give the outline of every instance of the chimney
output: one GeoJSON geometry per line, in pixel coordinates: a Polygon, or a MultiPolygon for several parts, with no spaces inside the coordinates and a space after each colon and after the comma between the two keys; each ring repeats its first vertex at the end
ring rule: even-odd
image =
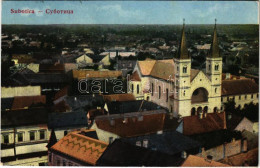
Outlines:
{"type": "Polygon", "coordinates": [[[226,73],[226,79],[230,79],[230,75],[231,77],[230,73],[226,73]]]}
{"type": "Polygon", "coordinates": [[[199,119],[202,119],[203,117],[203,113],[201,112],[199,112],[199,119]]]}
{"type": "Polygon", "coordinates": [[[110,120],[110,125],[113,126],[115,125],[115,121],[112,117],[110,120]]]}
{"type": "Polygon", "coordinates": [[[182,151],[181,156],[181,158],[186,159],[187,158],[187,154],[186,151],[182,151]]]}

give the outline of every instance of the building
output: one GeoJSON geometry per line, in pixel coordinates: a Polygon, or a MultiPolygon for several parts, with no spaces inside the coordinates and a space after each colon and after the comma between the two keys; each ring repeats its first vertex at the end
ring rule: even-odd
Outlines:
{"type": "Polygon", "coordinates": [[[1,114],[1,161],[4,165],[23,166],[35,166],[46,165],[47,161],[47,149],[46,147],[50,133],[48,130],[47,123],[48,117],[48,113],[47,109],[43,108],[32,108],[28,109],[9,111],[2,111],[1,114]]]}
{"type": "Polygon", "coordinates": [[[97,139],[97,137],[95,133],[95,130],[82,130],[80,131],[75,131],[70,133],[61,139],[49,149],[48,154],[48,165],[51,166],[94,166],[99,158],[103,153],[106,149],[108,144],[97,139]]]}
{"type": "Polygon", "coordinates": [[[130,144],[120,139],[116,139],[113,143],[109,145],[97,162],[97,166],[121,166],[119,167],[128,166],[139,166],[137,167],[146,166],[174,166],[174,167],[178,166],[182,163],[184,159],[180,157],[176,156],[173,156],[153,150],[149,150],[149,149],[133,145],[130,144]]]}
{"type": "Polygon", "coordinates": [[[181,167],[230,167],[230,165],[214,161],[212,159],[210,156],[206,158],[204,158],[192,155],[189,155],[182,164],[181,167]]]}
{"type": "Polygon", "coordinates": [[[221,99],[222,103],[222,110],[224,106],[224,103],[226,103],[231,100],[235,100],[233,101],[237,104],[235,106],[237,107],[244,108],[244,105],[252,102],[256,105],[259,101],[259,97],[258,99],[259,93],[259,85],[252,80],[247,78],[239,78],[241,79],[234,78],[230,78],[229,74],[226,78],[222,80],[222,89],[221,93],[222,97],[221,99]]]}
{"type": "Polygon", "coordinates": [[[129,84],[134,86],[129,91],[137,90],[139,86],[139,96],[143,96],[144,99],[148,99],[155,102],[164,107],[168,108],[171,113],[176,117],[181,116],[188,116],[200,113],[210,113],[217,112],[221,107],[221,86],[222,64],[222,57],[220,56],[217,37],[216,25],[215,24],[213,40],[209,54],[206,59],[206,71],[191,69],[191,59],[186,44],[185,29],[183,24],[183,28],[179,48],[176,57],[170,60],[152,60],[138,61],[134,71],[136,71],[142,81],[130,81],[129,84]]]}
{"type": "Polygon", "coordinates": [[[1,87],[1,98],[9,98],[17,96],[40,96],[41,94],[41,87],[39,86],[22,86],[20,87],[1,87]]]}

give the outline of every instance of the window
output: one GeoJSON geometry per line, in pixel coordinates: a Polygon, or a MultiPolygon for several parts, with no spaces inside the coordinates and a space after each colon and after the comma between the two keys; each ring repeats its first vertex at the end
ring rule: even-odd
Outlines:
{"type": "Polygon", "coordinates": [[[173,110],[172,104],[170,107],[170,112],[174,111],[173,110]]]}
{"type": "Polygon", "coordinates": [[[184,89],[183,96],[185,96],[186,91],[184,89]]]}
{"type": "Polygon", "coordinates": [[[58,157],[56,161],[57,162],[56,166],[60,166],[60,159],[58,157]]]}
{"type": "Polygon", "coordinates": [[[158,92],[158,97],[160,100],[161,96],[161,87],[159,85],[158,90],[159,94],[158,92]]]}
{"type": "Polygon", "coordinates": [[[168,87],[166,90],[166,102],[168,102],[168,87]]]}
{"type": "Polygon", "coordinates": [[[223,97],[221,97],[221,102],[223,102],[223,97]]]}
{"type": "Polygon", "coordinates": [[[239,100],[241,100],[241,96],[239,96],[239,100]]]}
{"type": "Polygon", "coordinates": [[[149,140],[145,139],[143,141],[143,147],[148,148],[148,141],[149,140]]]}
{"type": "Polygon", "coordinates": [[[134,91],[134,85],[132,83],[131,88],[133,94],[134,91]]]}
{"type": "Polygon", "coordinates": [[[65,136],[69,133],[68,132],[66,129],[64,132],[64,136],[65,136]]]}
{"type": "Polygon", "coordinates": [[[5,140],[3,140],[5,144],[8,143],[9,143],[9,136],[10,135],[7,134],[3,135],[3,139],[5,140]]]}
{"type": "Polygon", "coordinates": [[[251,96],[251,99],[253,99],[253,93],[251,96]]]}
{"type": "Polygon", "coordinates": [[[136,146],[140,146],[141,148],[141,143],[142,142],[138,141],[136,142],[136,146]]]}
{"type": "Polygon", "coordinates": [[[63,166],[66,166],[66,162],[63,158],[63,166]]]}
{"type": "Polygon", "coordinates": [[[179,70],[179,66],[177,66],[177,73],[179,70]]]}
{"type": "Polygon", "coordinates": [[[32,132],[29,132],[30,137],[30,141],[36,140],[35,139],[35,131],[30,131],[32,132]]]}
{"type": "Polygon", "coordinates": [[[257,97],[258,99],[258,95],[257,93],[257,97]]]}
{"type": "Polygon", "coordinates": [[[39,132],[41,141],[43,139],[45,139],[45,130],[40,130],[39,132]]]}
{"type": "Polygon", "coordinates": [[[137,86],[137,94],[139,94],[139,83],[137,86]]]}
{"type": "Polygon", "coordinates": [[[217,88],[215,88],[215,93],[217,93],[217,88]]]}
{"type": "Polygon", "coordinates": [[[187,73],[187,67],[183,67],[183,73],[187,73]]]}
{"type": "Polygon", "coordinates": [[[208,68],[210,71],[210,67],[211,67],[209,64],[208,68]]]}
{"type": "Polygon", "coordinates": [[[18,140],[18,142],[22,142],[23,140],[23,133],[19,133],[17,134],[18,140]]]}
{"type": "Polygon", "coordinates": [[[229,97],[227,97],[227,101],[229,101],[229,97]]]}
{"type": "Polygon", "coordinates": [[[247,99],[247,95],[245,95],[245,99],[247,99]]]}
{"type": "Polygon", "coordinates": [[[219,67],[219,65],[215,65],[215,71],[218,71],[219,67]]]}

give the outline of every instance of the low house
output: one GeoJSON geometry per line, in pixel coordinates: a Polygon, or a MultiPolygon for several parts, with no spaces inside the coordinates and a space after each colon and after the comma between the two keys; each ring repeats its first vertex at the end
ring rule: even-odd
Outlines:
{"type": "Polygon", "coordinates": [[[212,159],[210,156],[206,158],[204,158],[192,155],[189,155],[182,164],[181,167],[229,167],[229,165],[227,164],[222,163],[214,161],[212,159]]]}
{"type": "Polygon", "coordinates": [[[104,95],[103,98],[104,96],[104,100],[106,103],[115,102],[120,102],[131,101],[135,101],[135,98],[133,94],[129,94],[128,93],[124,94],[118,94],[104,95]]]}
{"type": "Polygon", "coordinates": [[[116,139],[113,143],[109,145],[100,158],[98,159],[97,164],[99,166],[122,166],[120,167],[127,166],[178,166],[182,163],[184,159],[180,157],[176,156],[172,156],[158,151],[151,150],[133,145],[130,144],[121,140],[122,139],[116,139]]]}
{"type": "Polygon", "coordinates": [[[39,86],[22,86],[20,87],[1,87],[1,98],[11,98],[17,96],[40,96],[41,94],[41,87],[39,86]]]}
{"type": "Polygon", "coordinates": [[[257,83],[256,83],[252,80],[247,78],[235,79],[231,79],[227,78],[229,79],[222,80],[222,92],[221,94],[222,106],[227,102],[232,99],[236,103],[236,107],[240,107],[242,109],[246,103],[247,104],[248,104],[252,102],[255,104],[259,102],[259,97],[258,99],[259,93],[259,87],[257,83]]]}
{"type": "Polygon", "coordinates": [[[247,140],[243,138],[240,132],[236,131],[231,131],[224,129],[225,130],[220,130],[212,132],[201,134],[193,135],[189,137],[197,141],[201,144],[202,148],[201,152],[196,155],[205,158],[209,155],[211,155],[213,160],[217,161],[227,157],[247,151],[247,140]]]}
{"type": "Polygon", "coordinates": [[[205,133],[219,130],[226,129],[226,119],[225,112],[221,112],[219,113],[211,113],[203,115],[203,114],[184,117],[183,118],[183,134],[186,135],[193,135],[205,133]]]}
{"type": "Polygon", "coordinates": [[[176,131],[163,131],[155,133],[149,134],[148,134],[132,137],[122,138],[122,140],[134,145],[149,149],[150,150],[159,151],[159,152],[181,157],[184,153],[189,154],[195,154],[199,153],[201,146],[198,142],[176,131]]]}
{"type": "Polygon", "coordinates": [[[91,166],[96,165],[96,162],[106,149],[108,144],[96,139],[97,137],[92,135],[94,130],[82,130],[80,131],[75,131],[70,133],[61,139],[49,149],[48,156],[48,165],[51,166],[91,166]]]}
{"type": "Polygon", "coordinates": [[[46,104],[46,96],[44,95],[40,95],[42,96],[15,96],[13,100],[12,107],[11,109],[13,110],[24,109],[29,109],[27,108],[38,106],[38,107],[42,106],[46,104]]]}
{"type": "Polygon", "coordinates": [[[220,160],[221,163],[227,164],[231,166],[258,166],[259,162],[258,164],[258,148],[254,148],[256,149],[253,149],[244,153],[242,153],[232,156],[224,158],[226,159],[220,160]]]}
{"type": "Polygon", "coordinates": [[[32,108],[30,109],[17,110],[9,111],[2,111],[1,114],[1,161],[4,165],[25,166],[34,166],[45,165],[47,162],[47,151],[46,147],[48,139],[50,133],[48,130],[47,123],[48,117],[48,113],[47,109],[43,108],[32,108]]]}
{"type": "Polygon", "coordinates": [[[119,57],[126,58],[131,56],[135,57],[136,55],[136,53],[134,52],[118,51],[111,51],[107,52],[103,52],[98,55],[104,56],[108,56],[109,58],[114,60],[116,57],[117,56],[121,56],[119,57]]]}
{"type": "Polygon", "coordinates": [[[65,71],[65,69],[64,64],[40,64],[39,67],[39,72],[42,73],[64,73],[65,71]]]}
{"type": "MultiPolygon", "coordinates": [[[[243,132],[242,131],[246,130],[253,133],[258,133],[258,125],[259,125],[258,121],[254,121],[247,119],[249,118],[244,117],[236,127],[235,130],[239,131],[243,132]]],[[[256,120],[258,120],[257,118],[256,120]]]]}
{"type": "Polygon", "coordinates": [[[54,130],[57,140],[61,139],[62,138],[68,134],[70,132],[74,130],[82,129],[82,128],[86,129],[88,126],[87,122],[86,113],[85,111],[80,111],[82,112],[77,111],[79,112],[75,112],[53,113],[49,113],[48,118],[48,129],[50,130],[54,130]]]}
{"type": "Polygon", "coordinates": [[[95,119],[94,123],[91,128],[91,129],[95,129],[100,140],[101,140],[108,143],[112,143],[116,138],[125,137],[129,137],[138,136],[151,133],[155,133],[158,131],[162,131],[164,127],[164,120],[166,111],[164,110],[151,110],[153,111],[136,112],[120,114],[107,115],[97,116],[95,119]]]}

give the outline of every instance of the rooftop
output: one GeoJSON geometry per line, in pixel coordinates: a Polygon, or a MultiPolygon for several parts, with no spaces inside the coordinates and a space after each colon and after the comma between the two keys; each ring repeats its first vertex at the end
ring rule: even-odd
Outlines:
{"type": "Polygon", "coordinates": [[[46,97],[45,95],[41,95],[39,96],[19,96],[14,97],[14,98],[12,106],[12,110],[27,108],[28,108],[33,105],[38,105],[36,104],[44,105],[46,102],[46,97]]]}
{"type": "MultiPolygon", "coordinates": [[[[57,142],[56,144],[51,147],[51,151],[56,151],[66,155],[82,162],[86,163],[86,165],[90,164],[91,165],[96,165],[96,162],[105,150],[106,149],[108,144],[104,142],[98,140],[84,135],[82,135],[82,133],[76,131],[70,133],[57,142]]],[[[86,132],[91,131],[95,131],[93,130],[86,130],[86,132]]]]}
{"type": "Polygon", "coordinates": [[[122,71],[100,71],[84,70],[72,70],[72,74],[74,79],[78,79],[78,80],[82,79],[91,78],[117,78],[121,76],[122,76],[122,71]]]}
{"type": "Polygon", "coordinates": [[[249,94],[253,93],[257,93],[259,92],[259,88],[258,84],[253,81],[254,80],[248,79],[238,79],[236,80],[222,80],[222,96],[234,95],[249,94]]]}
{"type": "Polygon", "coordinates": [[[211,160],[210,160],[200,157],[192,155],[189,155],[186,159],[181,166],[184,167],[230,167],[229,165],[218,162],[211,160]]]}
{"type": "Polygon", "coordinates": [[[183,134],[186,135],[191,135],[204,133],[218,130],[225,129],[226,129],[226,123],[225,112],[220,112],[222,113],[208,113],[207,116],[200,119],[198,115],[183,117],[183,134]]]}
{"type": "Polygon", "coordinates": [[[134,101],[135,99],[134,95],[132,94],[112,94],[110,95],[104,95],[104,100],[105,102],[120,101],[134,101]]]}

